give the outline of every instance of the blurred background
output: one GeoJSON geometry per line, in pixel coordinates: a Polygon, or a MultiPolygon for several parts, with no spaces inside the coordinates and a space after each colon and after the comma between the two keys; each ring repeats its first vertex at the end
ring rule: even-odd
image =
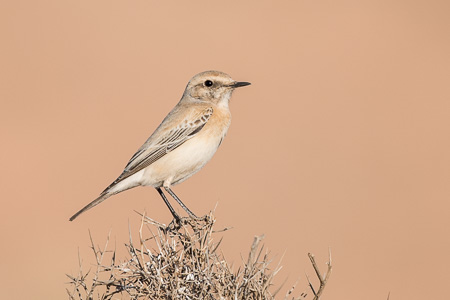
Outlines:
{"type": "Polygon", "coordinates": [[[216,207],[217,229],[232,225],[233,229],[225,233],[221,248],[226,258],[238,266],[249,251],[254,235],[266,234],[264,242],[276,260],[284,254],[283,268],[276,281],[280,284],[287,278],[283,293],[300,279],[295,295],[308,290],[304,272],[314,275],[306,253],[313,252],[323,271],[330,246],[334,270],[322,299],[386,299],[390,291],[390,299],[445,299],[450,293],[441,287],[448,285],[450,241],[450,83],[450,2],[445,0],[343,1],[103,1],[25,1],[1,1],[0,6],[0,168],[1,206],[0,217],[1,299],[65,299],[65,273],[78,273],[78,251],[87,270],[95,261],[89,247],[88,228],[97,244],[103,245],[109,230],[122,260],[129,227],[137,231],[140,220],[134,210],[145,212],[151,217],[167,224],[172,218],[156,191],[150,188],[137,188],[109,199],[71,223],[67,218],[93,199],[118,176],[127,162],[180,98],[190,77],[209,68],[223,71],[240,81],[250,81],[252,85],[235,92],[231,101],[233,120],[228,136],[210,163],[199,173],[173,190],[200,216],[216,207]]]}

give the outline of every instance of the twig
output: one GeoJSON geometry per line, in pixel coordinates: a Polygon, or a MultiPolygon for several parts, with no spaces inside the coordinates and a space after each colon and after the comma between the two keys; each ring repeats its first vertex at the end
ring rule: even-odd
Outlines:
{"type": "MultiPolygon", "coordinates": [[[[273,288],[273,280],[281,268],[280,264],[272,268],[273,258],[261,243],[263,236],[255,237],[248,255],[236,272],[228,264],[220,250],[222,239],[217,242],[213,241],[214,233],[213,226],[216,221],[212,213],[200,219],[183,218],[178,226],[162,224],[151,219],[144,214],[140,214],[141,223],[137,230],[138,240],[132,238],[132,230],[129,224],[128,240],[125,245],[128,252],[126,260],[122,262],[117,262],[116,251],[107,251],[110,237],[109,232],[105,247],[96,247],[90,233],[90,242],[96,263],[90,272],[84,273],[79,257],[79,276],[68,276],[74,291],[67,290],[69,300],[109,300],[121,298],[130,299],[238,299],[255,300],[264,299],[273,300],[281,288],[273,288]]],[[[314,292],[315,300],[321,295],[329,275],[328,271],[324,278],[320,277],[321,286],[316,293],[310,282],[310,287],[314,292]]],[[[285,300],[291,300],[295,284],[286,295],[285,300]]],[[[320,274],[314,261],[314,257],[309,255],[317,274],[320,274]]],[[[297,299],[305,299],[306,294],[302,293],[297,299]]],[[[331,268],[331,256],[328,268],[331,268]]]]}
{"type": "Polygon", "coordinates": [[[309,285],[314,295],[314,296],[313,300],[319,300],[322,293],[324,289],[331,274],[332,269],[331,258],[331,251],[329,248],[329,259],[327,263],[328,267],[326,274],[323,277],[317,265],[313,254],[309,253],[308,252],[308,257],[309,257],[313,267],[319,280],[320,284],[318,291],[316,292],[311,283],[309,279],[308,275],[306,275],[309,285]]]}

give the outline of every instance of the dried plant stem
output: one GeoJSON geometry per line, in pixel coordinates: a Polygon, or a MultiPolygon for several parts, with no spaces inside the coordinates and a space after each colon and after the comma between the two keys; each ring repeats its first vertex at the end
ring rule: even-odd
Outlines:
{"type": "MultiPolygon", "coordinates": [[[[212,236],[218,232],[213,230],[215,219],[212,213],[200,219],[182,218],[178,224],[164,225],[142,214],[138,232],[140,240],[135,244],[129,227],[129,242],[125,245],[128,253],[128,258],[121,262],[116,262],[116,251],[107,251],[110,238],[109,233],[104,248],[95,247],[92,236],[89,232],[91,246],[95,259],[95,272],[83,272],[81,259],[79,256],[79,272],[77,276],[67,275],[73,287],[73,291],[66,290],[70,300],[83,300],[100,299],[104,300],[121,299],[242,299],[250,300],[274,299],[282,287],[274,288],[273,279],[281,268],[280,262],[273,270],[271,267],[272,259],[269,252],[260,244],[265,236],[256,236],[251,246],[247,259],[243,262],[243,266],[235,272],[218,250],[222,240],[215,242],[212,236]],[[110,262],[106,264],[102,263],[110,256],[110,262]]],[[[320,281],[320,286],[317,293],[308,280],[315,299],[319,299],[331,272],[331,256],[328,264],[329,269],[325,276],[321,277],[313,255],[308,255],[320,281]]],[[[291,299],[305,299],[307,295],[303,293],[297,298],[291,296],[297,282],[285,296],[285,300],[291,299]]]]}
{"type": "Polygon", "coordinates": [[[321,295],[322,294],[324,290],[328,280],[331,274],[332,269],[331,258],[331,252],[329,249],[329,259],[327,263],[328,268],[327,271],[324,276],[322,276],[320,271],[315,260],[314,254],[308,253],[308,256],[311,262],[317,276],[319,280],[320,284],[318,291],[316,292],[310,280],[308,275],[306,275],[309,286],[313,292],[314,296],[313,300],[319,300],[321,295]]]}

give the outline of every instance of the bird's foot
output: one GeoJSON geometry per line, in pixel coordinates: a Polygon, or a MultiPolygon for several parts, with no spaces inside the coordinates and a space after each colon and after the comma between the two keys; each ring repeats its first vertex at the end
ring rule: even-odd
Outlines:
{"type": "Polygon", "coordinates": [[[186,218],[174,217],[174,218],[167,226],[165,230],[165,232],[170,231],[177,231],[184,225],[188,223],[188,218],[186,218]]]}
{"type": "Polygon", "coordinates": [[[189,215],[190,218],[197,221],[201,221],[205,220],[205,216],[201,217],[197,217],[195,214],[191,213],[189,215]]]}

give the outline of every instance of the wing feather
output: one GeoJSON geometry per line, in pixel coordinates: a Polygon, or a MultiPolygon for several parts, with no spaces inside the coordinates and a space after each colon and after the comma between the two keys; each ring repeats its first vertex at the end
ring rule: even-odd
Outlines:
{"type": "Polygon", "coordinates": [[[200,132],[209,120],[213,112],[213,108],[209,107],[193,117],[192,116],[182,120],[179,125],[162,136],[158,139],[153,141],[151,137],[135,154],[134,154],[126,166],[122,174],[109,186],[105,190],[102,194],[107,193],[109,189],[121,181],[131,176],[147,167],[167,154],[177,148],[200,132]]]}

